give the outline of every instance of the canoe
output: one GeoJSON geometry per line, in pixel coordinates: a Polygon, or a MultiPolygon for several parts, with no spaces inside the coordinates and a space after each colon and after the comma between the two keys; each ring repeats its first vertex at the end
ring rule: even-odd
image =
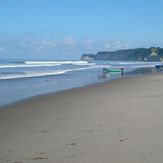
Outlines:
{"type": "Polygon", "coordinates": [[[103,68],[103,72],[105,73],[114,72],[122,72],[124,70],[121,68],[103,68]]]}

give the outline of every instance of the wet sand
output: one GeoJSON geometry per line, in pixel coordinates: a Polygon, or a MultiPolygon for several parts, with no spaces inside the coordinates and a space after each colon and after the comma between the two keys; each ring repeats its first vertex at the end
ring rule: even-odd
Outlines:
{"type": "Polygon", "coordinates": [[[163,75],[156,74],[136,77],[123,78],[104,83],[94,85],[70,90],[62,92],[35,97],[0,109],[0,163],[33,163],[37,162],[42,163],[124,163],[163,163],[163,158],[162,154],[163,150],[163,75]]]}

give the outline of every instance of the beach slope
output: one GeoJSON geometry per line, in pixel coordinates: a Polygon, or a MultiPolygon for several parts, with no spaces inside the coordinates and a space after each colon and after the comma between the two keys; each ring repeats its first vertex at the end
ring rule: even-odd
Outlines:
{"type": "Polygon", "coordinates": [[[163,163],[163,158],[162,154],[163,148],[163,75],[146,75],[148,76],[123,78],[105,83],[70,90],[53,94],[50,94],[29,99],[0,109],[0,163],[37,163],[35,162],[44,163],[111,163],[163,163]]]}

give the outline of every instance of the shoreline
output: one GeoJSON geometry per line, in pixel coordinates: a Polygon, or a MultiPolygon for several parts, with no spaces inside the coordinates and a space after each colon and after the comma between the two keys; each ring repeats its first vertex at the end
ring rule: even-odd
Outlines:
{"type": "Polygon", "coordinates": [[[163,79],[163,74],[151,74],[137,77],[126,77],[111,81],[73,89],[61,92],[44,95],[20,102],[11,106],[7,106],[6,109],[0,109],[0,126],[1,130],[0,139],[0,163],[10,162],[33,163],[37,161],[41,163],[51,163],[55,162],[60,163],[81,163],[85,162],[94,163],[100,163],[98,162],[108,163],[108,159],[110,163],[127,163],[134,162],[145,163],[162,162],[163,136],[163,127],[162,123],[163,115],[163,99],[163,89],[162,85],[163,79]]]}
{"type": "MultiPolygon", "coordinates": [[[[86,72],[82,71],[77,73],[75,72],[71,74],[68,73],[68,78],[66,78],[66,75],[53,76],[49,76],[41,78],[19,79],[3,81],[0,81],[0,91],[1,89],[0,98],[0,107],[1,107],[19,102],[19,101],[27,99],[33,97],[45,94],[58,92],[70,89],[84,86],[107,81],[120,77],[120,76],[116,74],[112,74],[105,77],[102,76],[102,69],[93,69],[93,70],[86,72]],[[11,97],[13,98],[8,98],[11,97]]],[[[126,70],[123,75],[126,76],[141,76],[142,73],[148,73],[152,72],[152,68],[138,68],[140,69],[126,70]]]]}
{"type": "MultiPolygon", "coordinates": [[[[71,91],[85,88],[93,86],[94,86],[98,85],[97,86],[102,84],[109,83],[112,81],[119,80],[123,78],[135,78],[147,75],[155,75],[155,73],[150,73],[151,74],[137,74],[136,76],[136,74],[129,76],[131,75],[127,76],[122,76],[118,78],[112,79],[110,79],[106,81],[99,82],[86,85],[82,86],[80,86],[72,88],[59,91],[47,93],[36,95],[22,99],[6,104],[2,105],[0,105],[0,109],[4,109],[10,107],[11,107],[18,104],[25,103],[27,100],[27,102],[31,100],[34,100],[41,97],[41,98],[44,97],[53,95],[63,93],[69,91],[71,91]]],[[[160,74],[158,73],[156,73],[156,74],[160,74]]]]}
{"type": "MultiPolygon", "coordinates": [[[[90,87],[96,85],[97,85],[110,82],[116,80],[120,80],[118,79],[123,78],[133,77],[134,76],[129,76],[125,77],[127,76],[121,77],[123,76],[119,77],[121,78],[111,79],[104,81],[93,83],[87,85],[75,87],[74,88],[70,88],[63,90],[58,91],[49,93],[45,93],[36,95],[22,99],[21,99],[17,101],[13,102],[3,105],[0,106],[0,110],[1,109],[8,107],[12,107],[12,105],[16,105],[20,103],[24,103],[24,102],[36,99],[40,97],[42,97],[52,95],[63,93],[68,91],[72,91],[78,89],[76,90],[85,88],[90,87]]],[[[141,76],[140,74],[139,76],[141,76]]]]}
{"type": "Polygon", "coordinates": [[[139,77],[137,78],[144,76],[158,75],[162,73],[158,72],[149,72],[151,73],[137,74],[131,74],[124,76],[118,77],[120,78],[110,79],[108,80],[95,83],[87,84],[89,85],[80,86],[72,88],[69,88],[64,90],[53,92],[40,94],[32,96],[22,99],[6,104],[2,105],[0,105],[0,109],[4,109],[10,107],[11,107],[20,103],[21,105],[21,103],[25,103],[27,100],[27,102],[31,100],[34,100],[41,97],[41,98],[44,97],[57,94],[64,93],[64,92],[76,90],[85,88],[89,87],[103,84],[112,82],[113,81],[120,80],[124,78],[135,78],[139,77]]]}

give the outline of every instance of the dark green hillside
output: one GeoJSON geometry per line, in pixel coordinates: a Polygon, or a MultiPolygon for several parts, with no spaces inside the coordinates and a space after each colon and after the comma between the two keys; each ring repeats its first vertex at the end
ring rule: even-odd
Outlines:
{"type": "Polygon", "coordinates": [[[81,60],[88,60],[86,61],[93,60],[110,60],[117,61],[115,60],[124,61],[163,61],[163,48],[160,48],[152,47],[150,48],[145,48],[129,49],[125,50],[109,51],[105,51],[99,52],[96,54],[83,54],[81,58],[81,60]]]}

